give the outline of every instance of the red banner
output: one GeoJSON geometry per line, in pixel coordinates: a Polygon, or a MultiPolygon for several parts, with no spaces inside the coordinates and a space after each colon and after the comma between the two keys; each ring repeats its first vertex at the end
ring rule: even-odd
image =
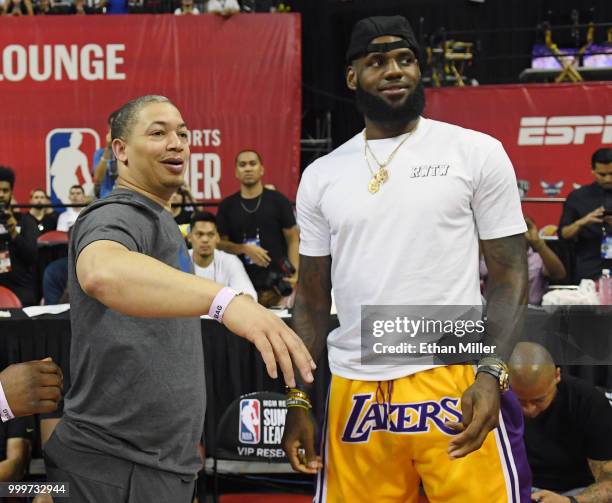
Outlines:
{"type": "Polygon", "coordinates": [[[15,195],[19,202],[27,202],[29,191],[36,187],[46,187],[56,200],[65,188],[78,180],[89,183],[94,149],[105,145],[106,121],[108,114],[130,99],[147,94],[160,94],[168,97],[179,107],[190,131],[191,159],[187,180],[197,199],[218,200],[237,190],[239,185],[234,175],[234,159],[238,151],[249,147],[261,153],[266,169],[264,182],[273,184],[290,198],[295,197],[299,173],[301,110],[301,70],[300,17],[294,14],[268,15],[237,15],[227,19],[211,15],[192,16],[150,15],[109,16],[68,16],[21,18],[5,17],[0,20],[0,92],[2,107],[0,118],[0,164],[11,165],[17,174],[15,195]]]}
{"type": "MultiPolygon", "coordinates": [[[[428,89],[426,116],[490,134],[501,141],[513,163],[519,180],[519,187],[524,197],[562,198],[579,186],[593,182],[590,162],[593,151],[604,146],[612,147],[612,82],[599,83],[489,86],[458,88],[428,89]]],[[[534,217],[540,226],[547,224],[558,225],[562,203],[524,203],[525,212],[534,217]]]]}

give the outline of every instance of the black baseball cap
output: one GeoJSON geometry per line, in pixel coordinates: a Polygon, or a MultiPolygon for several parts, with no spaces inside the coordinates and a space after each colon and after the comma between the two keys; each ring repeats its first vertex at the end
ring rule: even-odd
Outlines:
{"type": "Polygon", "coordinates": [[[406,47],[412,50],[418,58],[420,50],[416,37],[407,19],[402,16],[376,16],[363,19],[357,22],[353,28],[349,44],[346,55],[346,63],[350,64],[353,60],[363,56],[371,52],[385,52],[402,47],[406,47]],[[382,44],[371,44],[372,39],[385,35],[398,36],[403,40],[397,42],[382,44]]]}

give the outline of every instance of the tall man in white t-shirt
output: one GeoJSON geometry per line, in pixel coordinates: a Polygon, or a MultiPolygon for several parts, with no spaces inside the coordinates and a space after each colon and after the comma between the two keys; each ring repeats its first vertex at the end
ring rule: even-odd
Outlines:
{"type": "Polygon", "coordinates": [[[227,286],[250,296],[257,302],[257,293],[240,259],[236,256],[216,249],[220,238],[216,224],[216,217],[208,212],[199,212],[194,214],[191,220],[191,228],[188,238],[191,242],[192,248],[189,252],[194,265],[194,274],[227,286]]]}
{"type": "MultiPolygon", "coordinates": [[[[522,312],[526,303],[527,279],[523,217],[513,168],[500,142],[487,135],[422,117],[426,101],[419,67],[419,47],[412,29],[403,16],[366,18],[355,25],[347,54],[346,80],[365,119],[365,129],[331,153],[316,160],[303,174],[297,197],[297,218],[300,231],[300,275],[292,324],[316,359],[326,343],[332,375],[320,457],[316,456],[308,386],[289,390],[283,444],[294,470],[318,474],[315,502],[417,502],[420,480],[431,503],[500,502],[529,502],[530,474],[522,441],[522,414],[515,396],[507,390],[507,359],[521,328],[522,312]],[[483,343],[498,354],[488,358],[460,353],[455,365],[434,365],[426,349],[393,357],[364,352],[371,339],[363,334],[362,306],[467,306],[481,307],[478,270],[478,242],[480,238],[493,283],[487,297],[487,328],[483,343]],[[340,327],[327,334],[332,285],[340,327]]],[[[457,329],[446,339],[461,340],[457,329]]],[[[405,340],[420,344],[423,336],[405,340]]],[[[383,345],[389,336],[378,339],[383,345]]]]}

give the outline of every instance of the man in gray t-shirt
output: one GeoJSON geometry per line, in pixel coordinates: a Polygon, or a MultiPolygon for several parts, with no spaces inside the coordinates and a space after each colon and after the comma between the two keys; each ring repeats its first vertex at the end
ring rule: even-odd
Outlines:
{"type": "Polygon", "coordinates": [[[113,150],[120,164],[116,191],[84,210],[74,226],[69,251],[69,286],[71,302],[71,387],[65,399],[65,414],[45,448],[48,477],[50,481],[67,481],[70,485],[70,502],[141,503],[153,501],[178,503],[191,501],[195,476],[201,465],[196,449],[203,430],[205,402],[204,369],[199,316],[208,313],[238,335],[252,341],[261,352],[271,377],[277,377],[277,361],[289,386],[295,385],[292,362],[306,381],[311,381],[314,364],[300,339],[278,319],[249,298],[194,275],[185,244],[169,210],[169,198],[182,183],[189,156],[186,126],[177,108],[164,97],[146,96],[129,102],[118,111],[112,124],[113,150]]]}

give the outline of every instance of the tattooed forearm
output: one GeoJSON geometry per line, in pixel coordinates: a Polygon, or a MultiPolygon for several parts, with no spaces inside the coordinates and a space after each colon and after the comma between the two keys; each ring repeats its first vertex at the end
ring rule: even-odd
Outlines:
{"type": "Polygon", "coordinates": [[[292,326],[294,330],[302,339],[316,362],[319,358],[324,348],[329,326],[329,316],[331,305],[331,256],[317,257],[311,257],[300,255],[300,266],[296,297],[292,320],[292,326]]]}
{"type": "Polygon", "coordinates": [[[581,503],[593,503],[612,502],[612,460],[597,461],[589,459],[588,462],[596,482],[588,487],[581,493],[575,499],[581,503]]]}
{"type": "Polygon", "coordinates": [[[487,336],[486,343],[497,347],[496,351],[504,360],[508,359],[522,332],[528,290],[527,257],[525,239],[523,234],[496,239],[482,241],[482,247],[487,267],[489,272],[487,284],[486,298],[487,302],[487,336]]]}

